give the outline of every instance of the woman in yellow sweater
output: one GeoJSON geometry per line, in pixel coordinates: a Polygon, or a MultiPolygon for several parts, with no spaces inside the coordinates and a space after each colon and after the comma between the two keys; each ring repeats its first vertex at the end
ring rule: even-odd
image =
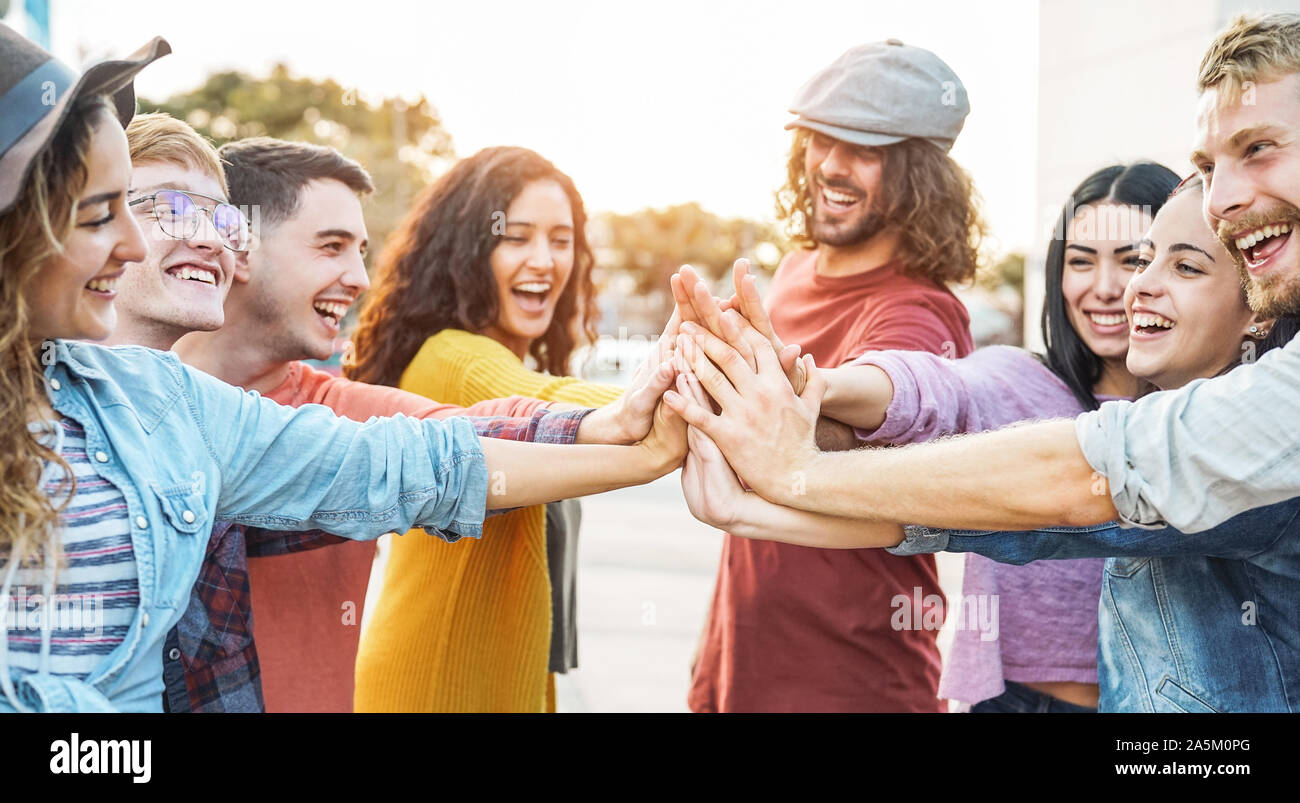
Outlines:
{"type": "MultiPolygon", "coordinates": [[[[621,388],[585,382],[566,375],[576,340],[594,337],[591,269],[594,259],[584,233],[586,218],[582,200],[569,177],[531,150],[489,147],[458,164],[423,193],[379,258],[377,276],[355,334],[350,378],[404,389],[459,406],[515,394],[597,408],[620,397],[621,388]],[[530,370],[523,361],[529,357],[544,371],[530,370]]],[[[571,583],[571,572],[549,561],[545,506],[533,506],[486,520],[482,539],[433,546],[427,538],[404,536],[393,538],[382,593],[359,646],[354,709],[359,712],[554,711],[554,671],[567,669],[565,633],[559,631],[552,661],[552,582],[571,583]]],[[[551,532],[551,553],[573,555],[572,535],[551,532]]],[[[509,483],[509,476],[493,476],[493,482],[509,483]]]]}

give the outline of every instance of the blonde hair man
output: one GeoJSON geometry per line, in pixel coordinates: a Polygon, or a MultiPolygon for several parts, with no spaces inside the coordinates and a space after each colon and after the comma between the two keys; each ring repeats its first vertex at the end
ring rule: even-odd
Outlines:
{"type": "Polygon", "coordinates": [[[150,244],[148,257],[142,262],[128,264],[119,284],[119,324],[106,343],[144,345],[167,351],[185,332],[216,330],[224,324],[224,302],[234,277],[236,248],[247,247],[247,217],[226,203],[229,194],[221,164],[213,147],[188,124],[162,113],[137,115],[126,129],[133,169],[128,201],[150,244]]]}

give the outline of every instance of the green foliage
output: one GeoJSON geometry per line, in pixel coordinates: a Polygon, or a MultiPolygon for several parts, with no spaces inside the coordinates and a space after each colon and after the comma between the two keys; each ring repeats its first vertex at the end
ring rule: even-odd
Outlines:
{"type": "Polygon", "coordinates": [[[1011,252],[1004,255],[997,261],[981,271],[976,280],[978,285],[992,291],[1004,286],[1010,286],[1023,296],[1025,263],[1027,259],[1023,253],[1011,252]]]}
{"type": "Polygon", "coordinates": [[[704,210],[693,202],[662,209],[645,209],[629,215],[607,213],[596,216],[592,223],[591,238],[597,253],[597,262],[606,270],[625,273],[634,278],[637,295],[667,289],[669,276],[683,264],[690,264],[705,275],[716,279],[726,274],[737,257],[747,257],[756,267],[770,272],[776,269],[784,245],[776,226],[737,218],[725,219],[704,210]]]}
{"type": "Polygon", "coordinates": [[[332,146],[361,163],[372,175],[377,190],[365,209],[373,253],[381,245],[411,205],[415,194],[448,166],[454,157],[453,142],[432,104],[422,97],[412,103],[392,96],[372,102],[330,79],[320,81],[292,76],[285,65],[277,65],[263,79],[236,71],[211,74],[200,87],[159,102],[141,99],[141,110],[164,112],[188,122],[218,145],[236,139],[260,135],[332,146]]]}

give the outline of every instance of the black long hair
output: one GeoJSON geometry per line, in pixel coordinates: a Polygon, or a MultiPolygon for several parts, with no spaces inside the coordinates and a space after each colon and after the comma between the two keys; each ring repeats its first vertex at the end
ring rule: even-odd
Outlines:
{"type": "Polygon", "coordinates": [[[1162,165],[1145,160],[1128,165],[1113,165],[1094,172],[1072,191],[1054,228],[1045,263],[1045,298],[1042,314],[1042,334],[1046,349],[1044,360],[1046,366],[1065,382],[1086,411],[1099,407],[1092,390],[1102,375],[1103,361],[1084,342],[1070,321],[1062,288],[1066,241],[1069,224],[1080,209],[1091,204],[1108,203],[1142,208],[1153,216],[1163,205],[1179,182],[1177,174],[1162,165]]]}

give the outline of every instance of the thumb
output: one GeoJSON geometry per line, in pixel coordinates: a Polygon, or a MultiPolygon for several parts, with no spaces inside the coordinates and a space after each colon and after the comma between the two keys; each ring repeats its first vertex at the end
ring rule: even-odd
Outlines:
{"type": "Polygon", "coordinates": [[[811,355],[805,355],[802,359],[807,373],[807,379],[804,389],[799,395],[801,400],[813,406],[815,410],[819,410],[824,396],[828,388],[828,383],[822,373],[817,368],[811,355]]]}
{"type": "Polygon", "coordinates": [[[794,369],[800,355],[801,349],[798,344],[791,344],[782,348],[778,355],[779,364],[784,372],[788,374],[794,369]]]}

